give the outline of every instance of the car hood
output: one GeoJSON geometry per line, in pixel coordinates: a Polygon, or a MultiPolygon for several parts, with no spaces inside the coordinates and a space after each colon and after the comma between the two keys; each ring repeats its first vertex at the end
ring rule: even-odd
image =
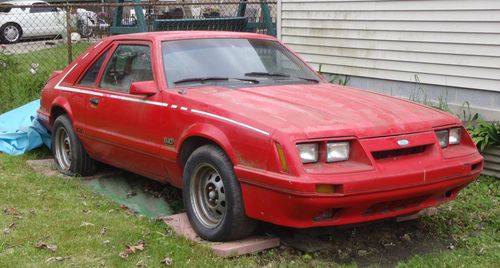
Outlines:
{"type": "Polygon", "coordinates": [[[433,127],[459,122],[456,118],[444,112],[408,101],[367,91],[325,83],[314,84],[259,86],[244,88],[230,88],[211,86],[189,89],[185,96],[195,102],[210,106],[210,110],[216,113],[221,112],[234,120],[270,131],[276,130],[291,135],[295,134],[296,138],[317,138],[343,136],[355,136],[359,138],[403,134],[429,130],[433,127]]]}

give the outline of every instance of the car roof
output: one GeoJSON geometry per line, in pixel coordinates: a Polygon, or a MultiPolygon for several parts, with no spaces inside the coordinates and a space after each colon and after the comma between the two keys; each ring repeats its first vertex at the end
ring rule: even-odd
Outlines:
{"type": "Polygon", "coordinates": [[[237,32],[215,31],[165,31],[161,32],[149,32],[129,34],[111,36],[106,38],[108,41],[121,40],[139,40],[162,41],[178,40],[189,39],[196,39],[219,38],[232,38],[253,39],[272,40],[276,40],[274,37],[267,35],[253,33],[237,32]]]}

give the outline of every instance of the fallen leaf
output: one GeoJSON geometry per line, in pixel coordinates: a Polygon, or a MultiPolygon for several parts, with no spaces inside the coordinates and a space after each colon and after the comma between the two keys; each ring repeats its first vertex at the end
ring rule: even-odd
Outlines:
{"type": "Polygon", "coordinates": [[[362,257],[368,255],[368,251],[366,250],[358,250],[357,253],[358,256],[362,257]]]}
{"type": "Polygon", "coordinates": [[[4,208],[3,211],[5,214],[10,215],[17,215],[18,213],[16,208],[12,207],[8,208],[4,208]]]}
{"type": "Polygon", "coordinates": [[[172,258],[167,257],[160,262],[160,263],[166,265],[164,266],[168,266],[172,265],[173,261],[172,258]]]}
{"type": "Polygon", "coordinates": [[[411,237],[409,233],[407,233],[405,234],[400,238],[404,241],[409,242],[413,241],[412,240],[411,237]]]}
{"type": "Polygon", "coordinates": [[[103,227],[100,232],[101,235],[105,235],[107,232],[107,228],[105,227],[103,227]]]}
{"type": "Polygon", "coordinates": [[[106,245],[110,243],[112,241],[108,240],[104,240],[103,243],[104,244],[106,245]]]}
{"type": "Polygon", "coordinates": [[[58,262],[63,261],[67,258],[63,257],[51,257],[47,259],[46,262],[58,262]]]}
{"type": "Polygon", "coordinates": [[[133,196],[135,196],[138,194],[134,191],[131,190],[127,192],[126,197],[127,198],[129,198],[133,196]]]}
{"type": "Polygon", "coordinates": [[[129,254],[133,254],[137,252],[135,251],[143,251],[144,249],[145,244],[144,241],[140,240],[137,244],[133,246],[128,246],[127,244],[125,251],[124,251],[120,253],[119,252],[119,256],[125,259],[128,258],[129,254]]]}
{"type": "Polygon", "coordinates": [[[137,262],[136,265],[138,267],[146,267],[146,265],[145,265],[143,260],[141,260],[137,262]]]}
{"type": "Polygon", "coordinates": [[[57,246],[55,245],[51,245],[41,241],[40,241],[35,244],[35,246],[36,248],[41,249],[46,249],[50,251],[55,252],[57,250],[57,246]]]}
{"type": "Polygon", "coordinates": [[[83,227],[90,226],[94,226],[94,224],[92,223],[86,222],[82,222],[80,226],[83,227]]]}
{"type": "Polygon", "coordinates": [[[12,222],[12,223],[8,225],[8,228],[13,229],[16,227],[16,222],[12,222]]]}
{"type": "Polygon", "coordinates": [[[16,208],[12,207],[8,208],[4,208],[3,210],[4,214],[9,215],[15,216],[13,217],[17,219],[21,219],[23,218],[22,213],[17,210],[16,208]]]}
{"type": "Polygon", "coordinates": [[[10,232],[11,232],[9,228],[4,228],[2,231],[3,234],[6,235],[10,234],[10,232]]]}

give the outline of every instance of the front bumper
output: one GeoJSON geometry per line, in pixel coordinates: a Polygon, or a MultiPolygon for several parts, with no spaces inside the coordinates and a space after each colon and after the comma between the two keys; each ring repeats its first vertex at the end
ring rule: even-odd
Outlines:
{"type": "MultiPolygon", "coordinates": [[[[482,168],[482,157],[477,153],[466,157],[455,159],[433,170],[434,177],[426,177],[423,170],[424,178],[422,181],[411,180],[412,184],[402,184],[396,182],[407,181],[407,177],[416,178],[415,174],[421,174],[422,170],[414,170],[390,175],[390,181],[394,182],[392,188],[388,182],[386,172],[379,172],[375,171],[364,173],[364,177],[361,181],[358,174],[353,175],[353,185],[344,187],[353,190],[344,193],[322,194],[311,191],[318,182],[325,183],[324,177],[310,176],[306,179],[297,180],[288,177],[241,167],[235,167],[237,175],[240,179],[246,214],[252,218],[279,225],[297,228],[344,225],[360,223],[416,213],[422,209],[438,205],[456,198],[458,192],[478,177],[482,168]],[[379,187],[374,187],[378,180],[382,183],[379,187]],[[364,185],[372,185],[371,191],[367,189],[364,185]]],[[[350,174],[344,174],[342,181],[349,181],[350,174]]],[[[338,183],[333,178],[330,183],[338,183]]]]}

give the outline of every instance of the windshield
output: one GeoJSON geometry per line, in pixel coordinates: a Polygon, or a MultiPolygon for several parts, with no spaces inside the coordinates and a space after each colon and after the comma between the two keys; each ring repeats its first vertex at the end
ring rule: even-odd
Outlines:
{"type": "Polygon", "coordinates": [[[300,60],[292,53],[276,41],[252,39],[194,39],[190,40],[166,41],[162,44],[163,61],[168,87],[180,87],[198,85],[209,83],[244,83],[250,85],[266,83],[277,83],[318,82],[319,78],[300,60]]]}

